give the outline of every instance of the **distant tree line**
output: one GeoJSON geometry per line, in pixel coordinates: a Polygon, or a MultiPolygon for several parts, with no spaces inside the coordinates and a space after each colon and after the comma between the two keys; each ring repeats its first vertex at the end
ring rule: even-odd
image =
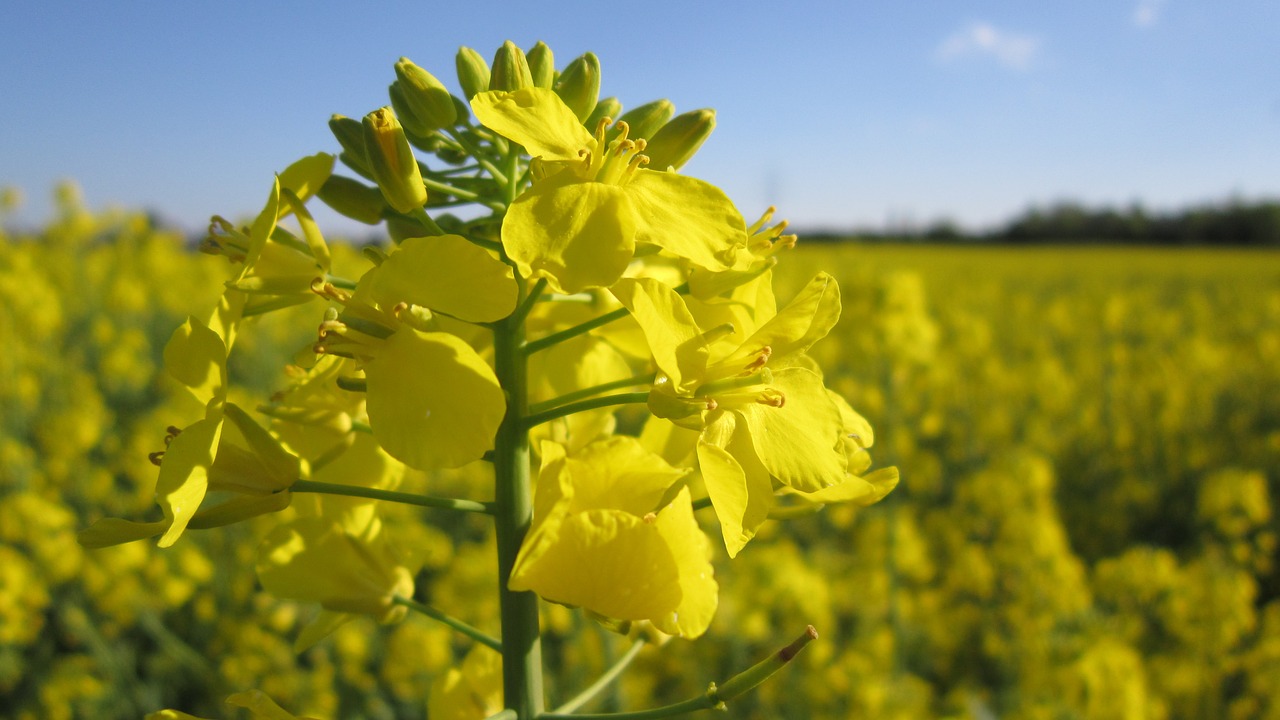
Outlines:
{"type": "MultiPolygon", "coordinates": [[[[1137,204],[1124,208],[1090,208],[1075,201],[1062,201],[1046,207],[1032,207],[1000,227],[982,232],[967,231],[951,221],[939,221],[917,229],[896,229],[892,231],[857,231],[853,236],[865,240],[924,242],[1001,242],[1021,244],[1051,243],[1144,244],[1183,246],[1280,246],[1280,201],[1232,201],[1220,204],[1196,206],[1169,213],[1152,213],[1137,204]]],[[[826,232],[803,235],[806,239],[833,240],[849,236],[826,232]]]]}

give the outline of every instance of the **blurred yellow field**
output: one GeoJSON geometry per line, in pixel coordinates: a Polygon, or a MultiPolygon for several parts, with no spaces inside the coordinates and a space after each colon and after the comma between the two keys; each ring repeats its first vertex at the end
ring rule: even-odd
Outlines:
{"type": "MultiPolygon", "coordinates": [[[[1274,499],[1280,491],[1280,254],[1264,251],[804,244],[803,239],[775,271],[778,298],[787,299],[819,268],[837,275],[844,309],[838,328],[809,352],[827,371],[826,384],[850,400],[875,426],[874,462],[901,468],[902,485],[871,508],[833,507],[782,526],[772,523],[720,574],[721,606],[704,641],[648,649],[601,708],[679,701],[756,660],[809,623],[822,634],[793,667],[733,706],[733,718],[1280,718],[1280,584],[1274,499]]],[[[309,610],[262,594],[252,571],[254,548],[271,524],[249,523],[188,535],[166,551],[144,541],[102,550],[82,550],[75,533],[103,515],[143,517],[150,510],[156,472],[147,455],[163,447],[166,427],[199,410],[162,375],[161,349],[186,315],[211,306],[226,279],[226,263],[184,250],[182,239],[130,214],[92,216],[67,197],[60,217],[36,238],[0,236],[0,705],[12,718],[135,718],[163,706],[221,718],[227,693],[257,687],[302,715],[383,718],[425,716],[424,687],[460,660],[463,646],[448,629],[415,615],[394,626],[355,621],[299,656],[291,645],[309,610]]],[[[417,534],[425,560],[419,581],[434,602],[480,628],[497,627],[492,541],[483,522],[398,507],[386,519],[417,534]]],[[[590,681],[627,643],[577,612],[547,603],[544,620],[549,692],[562,700],[590,681]]],[[[263,398],[280,382],[279,367],[312,335],[274,314],[245,337],[232,376],[249,380],[232,394],[263,398]]],[[[408,478],[409,489],[467,487],[476,474],[465,470],[408,478]]],[[[334,267],[355,266],[356,251],[335,247],[334,267]]]]}

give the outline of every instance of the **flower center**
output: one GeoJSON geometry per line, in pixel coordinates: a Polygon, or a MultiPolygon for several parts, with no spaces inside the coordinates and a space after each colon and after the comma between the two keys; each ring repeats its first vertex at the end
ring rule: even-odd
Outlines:
{"type": "Polygon", "coordinates": [[[626,185],[636,170],[649,162],[648,156],[641,154],[646,146],[646,139],[628,139],[629,127],[625,121],[614,122],[606,116],[598,123],[594,134],[596,148],[604,148],[603,152],[594,152],[589,148],[584,148],[579,154],[583,161],[578,173],[584,179],[614,185],[626,185]],[[611,124],[617,132],[617,137],[606,143],[606,130],[611,124]]]}

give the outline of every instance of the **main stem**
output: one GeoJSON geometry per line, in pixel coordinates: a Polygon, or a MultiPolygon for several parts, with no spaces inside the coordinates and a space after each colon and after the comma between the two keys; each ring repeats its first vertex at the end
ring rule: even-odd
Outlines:
{"type": "Polygon", "coordinates": [[[540,634],[537,596],[531,592],[514,592],[508,589],[508,580],[532,518],[532,488],[530,474],[530,453],[528,431],[523,422],[528,402],[526,357],[520,350],[524,340],[523,317],[512,317],[494,327],[495,370],[500,383],[506,393],[507,411],[497,436],[493,458],[496,482],[494,505],[497,542],[505,707],[515,710],[518,720],[531,720],[544,711],[540,634]]]}

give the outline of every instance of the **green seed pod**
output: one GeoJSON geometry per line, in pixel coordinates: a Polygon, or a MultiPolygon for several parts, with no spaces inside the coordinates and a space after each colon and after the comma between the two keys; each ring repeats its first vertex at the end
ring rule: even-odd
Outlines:
{"type": "Polygon", "coordinates": [[[589,131],[594,132],[601,119],[606,118],[617,119],[622,111],[622,105],[616,97],[610,97],[598,101],[595,107],[584,123],[584,125],[589,131]]]}
{"type": "Polygon", "coordinates": [[[375,225],[381,222],[386,203],[379,188],[368,186],[354,179],[338,175],[331,175],[325,182],[318,193],[318,197],[331,208],[342,215],[370,225],[375,225]]]}
{"type": "Polygon", "coordinates": [[[475,94],[488,90],[490,83],[490,69],[488,64],[482,56],[475,50],[467,47],[460,47],[455,60],[458,79],[466,100],[470,100],[475,94]]]}
{"type": "Polygon", "coordinates": [[[551,89],[555,76],[555,69],[553,52],[544,42],[539,41],[527,52],[527,60],[529,65],[534,86],[551,89]]]}
{"type": "Polygon", "coordinates": [[[650,168],[663,171],[669,167],[678,169],[688,162],[713,131],[716,123],[715,111],[707,108],[681,114],[671,120],[649,138],[644,152],[650,159],[650,168]]]}
{"type": "Polygon", "coordinates": [[[452,126],[456,120],[456,111],[451,94],[437,78],[405,57],[401,57],[395,65],[397,79],[396,83],[400,88],[405,102],[419,123],[426,127],[428,131],[452,126]]]}
{"type": "Polygon", "coordinates": [[[383,107],[366,115],[363,122],[364,142],[371,172],[388,203],[398,212],[409,214],[423,207],[427,199],[427,193],[416,161],[403,128],[390,107],[383,107]]]}
{"type": "Polygon", "coordinates": [[[632,139],[649,138],[671,119],[674,114],[675,107],[669,100],[661,99],[635,108],[625,113],[616,120],[627,123],[629,130],[628,137],[632,139]]]}
{"type": "Polygon", "coordinates": [[[364,143],[363,129],[361,122],[335,113],[329,121],[329,127],[343,149],[339,157],[349,167],[362,175],[372,178],[364,143]]]}
{"type": "Polygon", "coordinates": [[[599,60],[593,53],[588,52],[577,58],[568,65],[554,84],[554,90],[581,121],[586,121],[591,115],[597,104],[601,76],[599,60]]]}
{"type": "Polygon", "coordinates": [[[506,91],[512,91],[533,86],[533,79],[526,55],[520,48],[510,41],[506,41],[495,54],[489,84],[489,90],[506,91]]]}

